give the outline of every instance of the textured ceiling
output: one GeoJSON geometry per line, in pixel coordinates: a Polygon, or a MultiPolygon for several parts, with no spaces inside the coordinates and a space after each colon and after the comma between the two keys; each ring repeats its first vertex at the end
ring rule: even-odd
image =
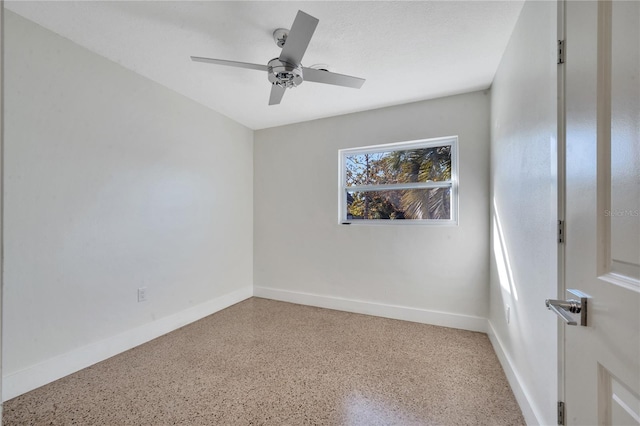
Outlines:
{"type": "Polygon", "coordinates": [[[523,4],[520,0],[506,1],[373,1],[274,2],[216,1],[173,1],[45,2],[5,1],[5,7],[123,66],[191,98],[253,129],[258,129],[482,89],[489,87],[523,4]],[[290,28],[299,8],[320,20],[303,61],[303,65],[328,64],[331,71],[366,78],[366,82],[360,90],[307,82],[287,91],[281,105],[267,106],[271,86],[264,72],[192,62],[188,56],[202,56],[262,64],[279,55],[280,50],[271,39],[273,30],[280,27],[290,28]]]}

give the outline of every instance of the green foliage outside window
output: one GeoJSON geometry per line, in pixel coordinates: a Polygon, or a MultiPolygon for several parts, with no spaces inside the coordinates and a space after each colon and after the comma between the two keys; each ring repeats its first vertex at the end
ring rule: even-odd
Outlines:
{"type": "Polygon", "coordinates": [[[384,185],[404,184],[422,182],[450,182],[452,178],[452,145],[405,150],[354,154],[345,157],[345,173],[347,192],[347,216],[351,219],[451,219],[451,186],[423,188],[395,189],[385,189],[384,185]],[[382,185],[382,188],[357,188],[370,185],[382,185]],[[352,192],[349,187],[354,187],[352,192]]]}

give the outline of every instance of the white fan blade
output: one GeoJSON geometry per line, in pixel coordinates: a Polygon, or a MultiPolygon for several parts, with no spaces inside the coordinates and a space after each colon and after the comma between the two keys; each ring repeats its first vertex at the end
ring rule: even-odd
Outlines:
{"type": "Polygon", "coordinates": [[[270,94],[269,105],[273,105],[280,104],[282,98],[284,94],[286,89],[285,88],[281,86],[276,84],[272,84],[272,86],[270,94]]]}
{"type": "Polygon", "coordinates": [[[296,65],[300,64],[319,21],[319,20],[299,10],[287,37],[283,48],[279,57],[281,61],[296,65]]]}
{"type": "Polygon", "coordinates": [[[265,65],[256,64],[241,62],[225,60],[209,58],[191,56],[191,60],[198,62],[210,63],[220,65],[236,67],[242,68],[251,69],[262,71],[267,71],[268,67],[265,65]]]}
{"type": "Polygon", "coordinates": [[[329,84],[360,89],[366,80],[361,78],[350,76],[312,68],[303,67],[303,77],[304,81],[308,81],[329,84]]]}

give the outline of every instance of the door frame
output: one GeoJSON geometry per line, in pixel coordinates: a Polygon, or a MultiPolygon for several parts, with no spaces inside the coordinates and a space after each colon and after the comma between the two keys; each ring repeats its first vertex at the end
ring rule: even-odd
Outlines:
{"type": "Polygon", "coordinates": [[[4,282],[3,278],[4,274],[4,242],[3,233],[4,225],[3,221],[4,203],[4,120],[4,35],[4,0],[0,0],[0,426],[2,425],[3,404],[2,391],[2,316],[3,292],[4,282]]]}
{"type": "MultiPolygon", "coordinates": [[[[565,84],[566,78],[565,67],[563,63],[559,63],[557,67],[557,153],[556,157],[557,165],[557,214],[560,230],[560,223],[565,224],[566,216],[566,99],[565,84]]],[[[565,325],[559,320],[557,326],[557,390],[558,404],[565,402],[565,325]]],[[[562,300],[566,299],[565,258],[565,242],[558,241],[557,258],[557,299],[562,300]]],[[[558,41],[566,41],[566,0],[557,0],[557,29],[558,41]]],[[[560,412],[560,406],[557,411],[560,412]]]]}

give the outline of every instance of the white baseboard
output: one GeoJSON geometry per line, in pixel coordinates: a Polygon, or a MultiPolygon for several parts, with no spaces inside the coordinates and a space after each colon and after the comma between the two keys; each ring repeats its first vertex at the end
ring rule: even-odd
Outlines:
{"type": "Polygon", "coordinates": [[[529,393],[511,359],[507,353],[491,322],[488,320],[488,329],[487,333],[513,392],[516,399],[521,409],[524,418],[527,425],[531,426],[536,425],[541,425],[545,424],[540,412],[533,403],[529,393]]]}
{"type": "Polygon", "coordinates": [[[8,374],[2,378],[2,402],[22,394],[85,368],[144,343],[219,311],[253,296],[253,289],[250,285],[172,315],[114,336],[77,349],[42,362],[19,371],[8,374]]]}
{"type": "Polygon", "coordinates": [[[258,297],[324,308],[389,318],[415,322],[479,332],[487,332],[487,318],[449,313],[416,308],[350,299],[277,289],[273,288],[254,286],[254,296],[258,297]]]}

